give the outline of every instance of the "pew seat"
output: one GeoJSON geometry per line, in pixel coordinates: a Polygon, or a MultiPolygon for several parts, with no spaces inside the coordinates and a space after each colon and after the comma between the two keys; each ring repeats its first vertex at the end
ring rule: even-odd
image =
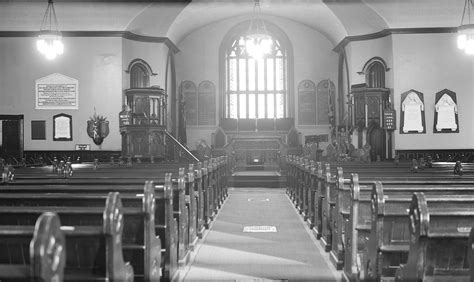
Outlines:
{"type": "MultiPolygon", "coordinates": [[[[62,225],[61,229],[66,239],[66,260],[63,279],[77,281],[133,281],[134,277],[133,267],[129,263],[124,261],[122,251],[123,211],[119,193],[113,192],[108,195],[104,208],[88,207],[50,207],[0,206],[0,225],[32,225],[36,218],[44,212],[53,211],[58,214],[62,225]]],[[[24,252],[24,248],[10,247],[11,241],[2,241],[0,244],[4,244],[2,249],[13,250],[13,255],[19,255],[18,252],[24,252]]],[[[10,260],[11,254],[7,255],[10,260]]]]}
{"type": "Polygon", "coordinates": [[[8,225],[0,226],[0,246],[8,245],[14,248],[2,249],[2,253],[0,256],[0,281],[63,281],[65,262],[65,241],[63,232],[60,229],[60,224],[59,217],[53,213],[43,213],[37,220],[34,226],[29,225],[25,226],[8,225]]]}
{"type": "Polygon", "coordinates": [[[471,260],[472,242],[470,239],[470,235],[474,221],[474,201],[469,205],[458,206],[448,205],[433,207],[431,205],[423,193],[414,193],[409,212],[409,228],[411,239],[407,263],[400,266],[396,273],[395,277],[396,281],[472,281],[470,261],[471,260]]]}

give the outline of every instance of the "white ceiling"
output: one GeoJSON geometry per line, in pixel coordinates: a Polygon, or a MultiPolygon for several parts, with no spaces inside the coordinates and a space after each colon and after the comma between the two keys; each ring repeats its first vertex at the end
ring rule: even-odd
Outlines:
{"type": "MultiPolygon", "coordinates": [[[[56,0],[54,4],[60,27],[62,31],[130,31],[143,35],[168,37],[177,44],[188,34],[205,25],[236,17],[250,16],[253,10],[253,0],[195,0],[189,3],[182,1],[129,1],[123,0],[115,2],[100,0],[91,1],[67,0],[56,0]]],[[[280,17],[306,25],[324,34],[336,45],[346,36],[372,33],[388,28],[437,27],[454,27],[460,24],[464,4],[464,0],[330,0],[323,1],[318,0],[261,0],[261,13],[271,18],[280,17]]],[[[40,27],[47,4],[47,0],[0,0],[0,31],[38,31],[40,27]]]]}

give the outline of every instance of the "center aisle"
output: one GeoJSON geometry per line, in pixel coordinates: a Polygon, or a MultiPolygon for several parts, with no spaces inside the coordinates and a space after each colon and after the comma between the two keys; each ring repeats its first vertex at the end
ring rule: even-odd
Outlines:
{"type": "Polygon", "coordinates": [[[246,280],[263,279],[301,281],[337,281],[337,272],[328,260],[328,254],[323,251],[309,232],[286,195],[284,189],[266,188],[235,188],[229,190],[229,196],[219,213],[217,218],[201,245],[197,249],[189,267],[183,270],[181,277],[186,281],[229,280],[246,280]],[[253,226],[260,231],[266,229],[277,232],[244,232],[244,228],[253,226]]]}

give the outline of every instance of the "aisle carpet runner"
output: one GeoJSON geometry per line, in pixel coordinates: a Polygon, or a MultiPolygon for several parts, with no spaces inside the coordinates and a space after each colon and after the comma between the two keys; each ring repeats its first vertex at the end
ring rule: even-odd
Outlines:
{"type": "Polygon", "coordinates": [[[285,189],[245,188],[234,189],[230,188],[228,197],[210,231],[206,235],[204,241],[197,249],[190,265],[181,276],[186,281],[262,281],[266,280],[289,281],[337,281],[336,275],[340,277],[328,260],[329,256],[325,253],[305,227],[285,193],[285,189]]]}

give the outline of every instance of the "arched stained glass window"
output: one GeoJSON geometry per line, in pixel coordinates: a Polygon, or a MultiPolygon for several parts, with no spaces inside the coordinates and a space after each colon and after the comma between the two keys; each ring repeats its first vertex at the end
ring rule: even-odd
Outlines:
{"type": "Polygon", "coordinates": [[[289,117],[287,61],[287,51],[280,41],[271,34],[273,43],[271,53],[263,56],[263,58],[255,59],[246,52],[245,47],[245,34],[241,33],[230,40],[231,44],[226,47],[225,52],[225,109],[224,116],[227,118],[250,119],[257,118],[280,118],[289,117]]]}

